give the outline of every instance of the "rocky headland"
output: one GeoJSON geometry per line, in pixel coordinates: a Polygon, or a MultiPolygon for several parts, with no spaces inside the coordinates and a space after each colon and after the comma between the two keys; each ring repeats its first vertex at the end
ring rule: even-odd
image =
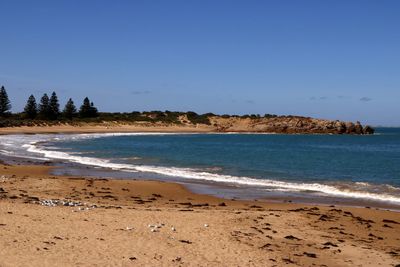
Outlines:
{"type": "Polygon", "coordinates": [[[374,129],[370,126],[362,126],[360,122],[352,123],[354,122],[348,122],[318,119],[308,117],[292,116],[278,116],[280,117],[264,118],[251,118],[229,117],[230,118],[214,117],[210,117],[211,124],[215,127],[217,131],[224,132],[257,132],[274,133],[297,134],[355,134],[359,135],[364,134],[374,134],[374,129]]]}

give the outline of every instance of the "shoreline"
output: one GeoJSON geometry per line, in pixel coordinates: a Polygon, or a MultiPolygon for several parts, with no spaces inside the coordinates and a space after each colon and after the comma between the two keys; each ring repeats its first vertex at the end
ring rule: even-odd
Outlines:
{"type": "Polygon", "coordinates": [[[366,266],[375,266],[379,263],[385,266],[394,266],[400,262],[400,238],[397,234],[400,230],[400,213],[376,209],[266,202],[262,201],[227,200],[211,196],[192,193],[182,185],[166,182],[153,181],[54,176],[49,174],[53,166],[0,165],[0,266],[49,266],[57,264],[67,266],[78,265],[87,266],[106,263],[119,266],[139,265],[192,266],[216,266],[245,265],[256,266],[293,265],[308,266],[313,264],[333,266],[349,266],[355,264],[366,266]],[[82,206],[52,205],[57,199],[82,204],[82,206]]]}
{"type": "MultiPolygon", "coordinates": [[[[203,180],[200,182],[196,180],[188,180],[175,178],[167,179],[163,179],[150,174],[146,175],[144,171],[142,175],[132,177],[131,174],[116,170],[115,171],[109,170],[105,167],[101,167],[107,169],[101,170],[92,169],[93,173],[86,171],[91,176],[100,176],[113,179],[123,178],[128,179],[135,178],[145,180],[156,180],[184,184],[193,192],[228,199],[249,200],[257,198],[267,202],[296,203],[310,205],[335,205],[351,207],[370,207],[374,208],[387,209],[398,212],[400,211],[400,205],[381,200],[377,200],[362,198],[343,197],[334,195],[325,197],[308,195],[294,194],[285,194],[273,193],[266,196],[253,190],[251,185],[240,190],[234,185],[227,183],[203,180]],[[244,197],[242,190],[248,192],[253,191],[244,197]],[[201,186],[210,188],[210,190],[201,190],[201,186]],[[228,195],[226,196],[222,193],[217,192],[222,190],[228,195]],[[117,171],[122,174],[116,175],[117,171]]],[[[115,132],[115,129],[107,129],[103,132],[99,131],[87,132],[91,134],[104,134],[148,133],[150,132],[135,132],[128,130],[125,132],[115,132]]],[[[77,164],[72,162],[68,169],[77,169],[72,175],[81,175],[83,169],[94,168],[90,166],[77,164]]],[[[86,133],[87,128],[80,129],[85,132],[58,132],[59,128],[55,132],[49,134],[79,134],[86,133]]],[[[24,134],[44,134],[44,132],[36,132],[36,128],[47,131],[47,127],[27,127],[32,128],[33,132],[24,134]]],[[[12,132],[2,133],[0,128],[0,134],[11,135],[16,134],[12,132]]],[[[67,173],[56,173],[56,175],[71,175],[67,173]]],[[[181,132],[183,133],[208,133],[206,132],[181,132]]],[[[15,158],[14,162],[18,163],[21,158],[15,158]]],[[[54,162],[63,161],[60,159],[54,159],[54,162]]],[[[49,159],[50,161],[46,164],[51,164],[53,160],[49,159]]],[[[168,133],[175,133],[179,134],[180,132],[165,132],[168,133]]],[[[27,159],[28,165],[31,160],[27,159]]],[[[161,133],[157,131],[153,133],[161,133]]]]}
{"type": "Polygon", "coordinates": [[[156,182],[174,184],[181,186],[186,190],[194,194],[207,196],[224,200],[243,201],[252,202],[255,200],[267,203],[286,204],[293,204],[311,206],[319,206],[328,207],[332,206],[352,208],[363,208],[383,210],[400,213],[400,206],[392,203],[388,203],[380,201],[353,198],[343,198],[331,196],[326,199],[321,198],[317,200],[310,196],[292,196],[283,194],[280,196],[265,196],[265,193],[242,193],[243,190],[248,191],[252,191],[252,187],[244,188],[239,188],[233,184],[217,182],[177,179],[162,179],[153,177],[144,173],[131,177],[129,173],[117,170],[110,170],[106,168],[96,169],[91,166],[70,163],[66,165],[52,161],[41,162],[25,158],[0,156],[0,164],[20,165],[24,166],[34,164],[34,166],[44,166],[50,169],[48,174],[57,177],[74,177],[78,176],[87,179],[99,179],[131,181],[156,182]]]}

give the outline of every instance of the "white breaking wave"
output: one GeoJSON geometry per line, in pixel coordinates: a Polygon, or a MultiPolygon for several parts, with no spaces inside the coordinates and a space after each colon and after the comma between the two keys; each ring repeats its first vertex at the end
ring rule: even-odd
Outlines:
{"type": "MultiPolygon", "coordinates": [[[[116,170],[131,172],[144,172],[153,173],[165,176],[224,183],[240,185],[261,187],[269,190],[298,192],[301,191],[309,191],[330,196],[349,198],[365,199],[390,202],[396,204],[400,204],[400,197],[394,195],[373,193],[364,191],[357,191],[346,189],[340,189],[334,186],[315,183],[304,183],[286,182],[269,179],[258,179],[247,177],[242,177],[198,171],[190,168],[166,167],[146,165],[134,165],[130,164],[114,163],[109,160],[90,157],[78,156],[74,153],[70,153],[59,151],[47,150],[37,144],[41,142],[59,140],[76,140],[114,136],[162,135],[171,135],[177,133],[105,133],[103,134],[87,134],[65,135],[35,135],[30,138],[26,136],[18,135],[8,136],[8,138],[4,138],[4,136],[0,136],[0,141],[7,139],[8,142],[0,142],[7,148],[19,146],[31,154],[36,155],[40,154],[42,159],[51,159],[66,160],[70,162],[77,163],[90,166],[108,168],[116,170]]],[[[369,185],[366,183],[358,183],[364,185],[369,185]]],[[[22,157],[28,157],[25,153],[22,157]]]]}

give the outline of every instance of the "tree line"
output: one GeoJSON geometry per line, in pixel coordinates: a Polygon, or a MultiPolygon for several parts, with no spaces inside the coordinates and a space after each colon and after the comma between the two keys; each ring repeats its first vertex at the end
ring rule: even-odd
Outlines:
{"type": "MultiPolygon", "coordinates": [[[[70,97],[63,110],[60,110],[60,106],[58,98],[55,92],[52,92],[50,98],[46,93],[41,97],[39,105],[37,104],[36,99],[34,95],[30,95],[24,108],[23,114],[24,118],[30,119],[53,120],[57,120],[62,118],[67,119],[72,119],[76,117],[83,118],[93,118],[98,116],[98,111],[94,104],[90,101],[88,97],[85,97],[82,104],[78,111],[73,101],[70,97]]],[[[2,117],[12,113],[10,111],[12,106],[7,93],[3,85],[0,89],[0,116],[2,117]]]]}

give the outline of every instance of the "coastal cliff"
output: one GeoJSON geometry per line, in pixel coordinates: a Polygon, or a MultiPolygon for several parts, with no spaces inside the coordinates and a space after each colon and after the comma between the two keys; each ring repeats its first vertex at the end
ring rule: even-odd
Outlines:
{"type": "Polygon", "coordinates": [[[216,117],[209,118],[212,124],[219,132],[241,132],[243,131],[250,132],[283,133],[290,134],[355,134],[359,135],[364,134],[373,134],[374,130],[372,127],[368,126],[363,127],[360,122],[352,123],[354,122],[348,122],[327,120],[296,116],[279,116],[281,117],[263,118],[248,118],[232,117],[228,118],[216,117]]]}

